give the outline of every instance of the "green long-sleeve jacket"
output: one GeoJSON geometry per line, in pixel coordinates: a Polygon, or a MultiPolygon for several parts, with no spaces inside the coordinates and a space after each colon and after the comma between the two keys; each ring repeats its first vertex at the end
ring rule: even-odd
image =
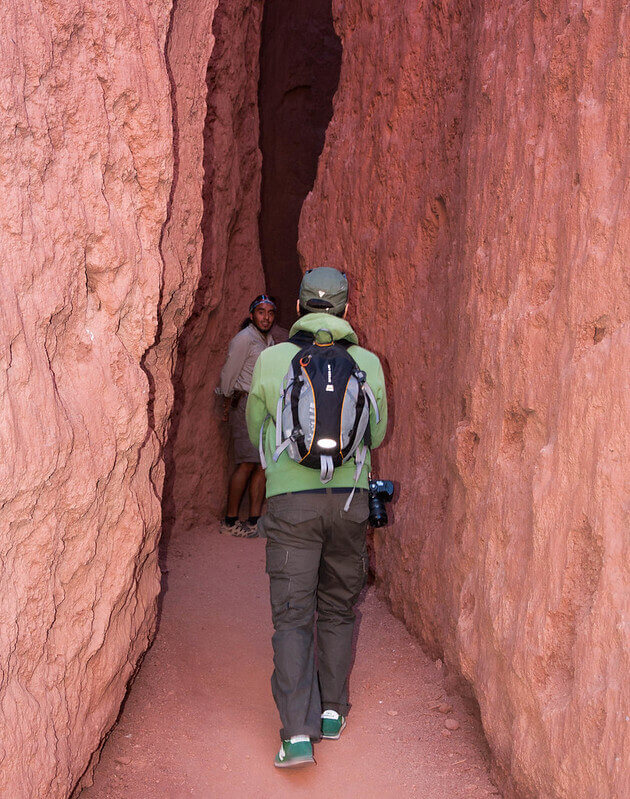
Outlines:
{"type": "MultiPolygon", "coordinates": [[[[265,425],[263,437],[266,462],[266,493],[267,497],[289,492],[313,489],[322,487],[319,470],[308,468],[292,460],[284,450],[276,463],[273,459],[275,448],[275,417],[281,382],[288,370],[292,359],[299,349],[295,344],[285,342],[264,350],[256,361],[246,412],[249,437],[254,445],[258,446],[261,425],[265,425]]],[[[347,339],[356,343],[347,350],[367,376],[367,380],[376,398],[380,416],[378,424],[373,408],[370,413],[372,449],[380,445],[385,435],[387,424],[387,404],[384,377],[380,361],[375,354],[358,346],[358,339],[352,328],[345,320],[326,314],[308,314],[297,321],[289,332],[291,336],[302,329],[313,333],[322,328],[330,330],[335,340],[347,339]]],[[[352,487],[354,483],[355,459],[351,459],[345,464],[336,468],[332,480],[326,485],[332,487],[352,487]]],[[[367,489],[370,460],[369,455],[356,485],[367,489]]]]}

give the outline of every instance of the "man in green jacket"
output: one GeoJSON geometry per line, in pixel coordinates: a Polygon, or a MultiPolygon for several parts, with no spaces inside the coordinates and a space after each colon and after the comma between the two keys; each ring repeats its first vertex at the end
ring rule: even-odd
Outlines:
{"type": "MultiPolygon", "coordinates": [[[[347,510],[343,509],[355,485],[355,463],[353,459],[335,469],[332,479],[323,487],[318,469],[309,468],[291,459],[285,449],[274,462],[276,445],[275,418],[281,383],[299,346],[289,341],[263,350],[255,366],[246,411],[248,431],[252,443],[259,444],[261,427],[266,465],[267,514],[259,520],[260,533],[266,537],[266,570],[269,575],[273,625],[274,670],[271,689],[282,721],[281,746],[274,764],[280,768],[313,762],[312,740],[339,738],[348,714],[348,676],[351,662],[354,608],[367,576],[366,530],[369,512],[368,495],[369,453],[356,484],[356,490],[347,510]],[[314,630],[315,610],[317,614],[317,663],[315,667],[314,630]]],[[[387,422],[387,405],[383,372],[378,356],[358,346],[357,336],[346,320],[348,285],[345,275],[335,269],[323,267],[306,272],[300,288],[298,310],[300,317],[290,330],[290,337],[302,331],[313,334],[322,329],[330,330],[334,339],[353,343],[346,349],[364,373],[375,397],[380,419],[372,406],[370,410],[370,446],[375,449],[384,439],[387,422]]]]}

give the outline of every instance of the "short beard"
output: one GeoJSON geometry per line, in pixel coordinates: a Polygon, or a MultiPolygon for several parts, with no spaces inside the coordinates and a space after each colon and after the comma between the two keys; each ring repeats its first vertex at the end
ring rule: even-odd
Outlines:
{"type": "Polygon", "coordinates": [[[250,322],[261,334],[266,335],[271,329],[272,326],[273,328],[273,322],[270,326],[268,330],[265,330],[260,327],[259,326],[252,318],[250,322]]]}

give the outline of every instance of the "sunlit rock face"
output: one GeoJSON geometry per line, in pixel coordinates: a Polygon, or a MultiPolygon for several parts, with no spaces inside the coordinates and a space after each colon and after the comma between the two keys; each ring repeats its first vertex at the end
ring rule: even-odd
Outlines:
{"type": "Polygon", "coordinates": [[[630,729],[627,718],[630,665],[628,631],[628,470],[630,391],[629,259],[627,17],[622,0],[604,4],[536,3],[391,3],[348,0],[332,5],[343,46],[341,79],[314,190],[305,203],[300,226],[300,249],[306,264],[344,267],[353,278],[353,321],[387,363],[394,417],[389,437],[378,458],[379,475],[401,481],[393,525],[373,535],[378,578],[395,611],[473,687],[505,795],[554,799],[616,799],[629,794],[630,729]]]}
{"type": "MultiPolygon", "coordinates": [[[[61,798],[90,779],[93,756],[116,717],[128,682],[154,633],[159,579],[157,553],[164,474],[169,471],[168,500],[173,497],[172,450],[173,372],[180,359],[185,324],[200,297],[212,308],[224,297],[219,317],[226,331],[246,310],[251,292],[263,288],[256,234],[259,170],[255,105],[261,3],[231,5],[219,21],[236,51],[212,58],[217,0],[135,3],[99,0],[48,6],[35,14],[28,4],[13,0],[0,10],[4,46],[0,54],[2,116],[0,242],[3,257],[0,396],[2,457],[0,468],[0,619],[2,734],[0,796],[61,798]],[[240,215],[242,191],[252,198],[245,217],[240,215]],[[220,124],[210,125],[215,110],[220,124]]],[[[216,349],[224,355],[227,344],[224,329],[216,330],[216,349]]],[[[213,473],[213,444],[202,452],[213,473]]]]}
{"type": "Polygon", "coordinates": [[[203,522],[223,511],[229,464],[229,440],[227,426],[221,419],[222,403],[214,394],[230,340],[238,331],[240,322],[246,317],[251,300],[265,289],[258,240],[261,156],[258,147],[258,58],[262,12],[262,1],[241,0],[218,5],[213,26],[215,45],[203,77],[207,98],[203,106],[203,144],[200,154],[203,166],[203,178],[198,184],[190,183],[187,190],[203,189],[200,235],[200,277],[192,297],[192,313],[179,338],[174,382],[175,404],[166,451],[167,474],[164,501],[168,530],[175,523],[182,527],[203,522]]]}
{"type": "Polygon", "coordinates": [[[169,81],[163,57],[171,4],[114,1],[33,4],[18,0],[8,0],[1,5],[0,116],[0,249],[2,253],[0,348],[0,703],[2,710],[0,793],[3,797],[65,797],[80,778],[106,730],[114,723],[129,678],[154,631],[159,575],[155,550],[160,524],[160,502],[149,475],[159,456],[159,441],[147,412],[151,385],[142,358],[156,336],[162,267],[159,243],[166,216],[173,162],[169,81]]]}

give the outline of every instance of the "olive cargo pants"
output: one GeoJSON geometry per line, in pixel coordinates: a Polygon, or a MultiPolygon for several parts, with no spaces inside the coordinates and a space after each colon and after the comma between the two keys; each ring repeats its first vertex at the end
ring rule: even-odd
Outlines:
{"type": "Polygon", "coordinates": [[[272,677],[272,691],[282,723],[281,737],[286,739],[293,735],[306,734],[315,739],[320,738],[321,710],[332,709],[344,715],[348,712],[348,678],[352,655],[352,641],[355,617],[354,606],[365,583],[367,574],[366,534],[368,514],[368,494],[366,490],[357,490],[348,511],[343,510],[349,491],[338,492],[328,489],[324,492],[300,492],[269,497],[267,514],[261,519],[261,532],[267,537],[266,570],[269,575],[273,626],[274,671],[272,677]],[[314,619],[317,611],[317,669],[314,648],[314,619]]]}

